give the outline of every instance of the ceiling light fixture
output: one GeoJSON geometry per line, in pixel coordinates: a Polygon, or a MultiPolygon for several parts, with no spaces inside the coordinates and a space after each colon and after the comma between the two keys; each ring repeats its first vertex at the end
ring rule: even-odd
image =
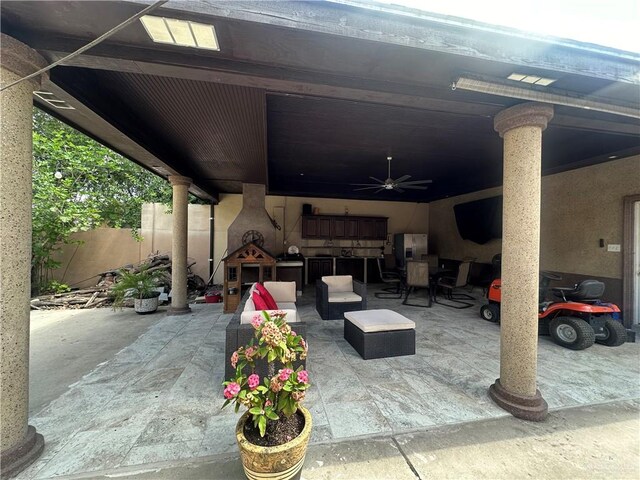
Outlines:
{"type": "Polygon", "coordinates": [[[154,42],[195,48],[219,51],[220,50],[214,26],[190,21],[145,15],[140,20],[148,34],[154,42]]]}
{"type": "Polygon", "coordinates": [[[518,73],[514,72],[507,77],[507,79],[519,82],[538,85],[543,86],[548,86],[555,82],[558,79],[553,79],[539,76],[535,75],[530,75],[518,73]]]}
{"type": "Polygon", "coordinates": [[[555,91],[563,93],[555,93],[544,91],[536,90],[535,87],[529,88],[511,85],[507,85],[498,81],[488,81],[483,79],[464,76],[462,76],[452,83],[452,90],[459,89],[506,97],[559,105],[588,110],[598,111],[633,118],[640,118],[640,109],[636,106],[627,106],[608,103],[609,102],[586,98],[576,95],[570,95],[569,92],[555,91]]]}
{"type": "Polygon", "coordinates": [[[75,108],[67,103],[67,102],[56,97],[56,95],[50,92],[42,91],[34,91],[34,95],[39,98],[43,101],[52,106],[58,109],[66,109],[70,110],[75,108]]]}

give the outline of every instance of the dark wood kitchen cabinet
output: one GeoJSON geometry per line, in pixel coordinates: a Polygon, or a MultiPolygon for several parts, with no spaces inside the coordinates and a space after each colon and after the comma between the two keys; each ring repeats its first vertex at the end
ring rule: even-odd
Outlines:
{"type": "Polygon", "coordinates": [[[375,239],[380,240],[386,240],[387,236],[387,218],[376,218],[374,225],[374,231],[375,239]]]}
{"type": "Polygon", "coordinates": [[[315,239],[358,240],[385,240],[387,235],[387,218],[383,217],[372,217],[317,215],[302,216],[302,238],[315,239]]]}
{"type": "Polygon", "coordinates": [[[364,274],[364,263],[366,259],[360,258],[336,258],[336,271],[335,275],[351,275],[353,279],[361,281],[365,281],[364,274]]]}
{"type": "Polygon", "coordinates": [[[310,258],[307,260],[308,276],[308,283],[311,285],[315,285],[316,281],[323,276],[328,276],[333,275],[333,258],[310,258]]]}
{"type": "Polygon", "coordinates": [[[359,221],[357,218],[352,218],[346,217],[332,217],[332,239],[340,239],[355,240],[359,239],[358,233],[359,221]]]}
{"type": "Polygon", "coordinates": [[[331,217],[323,216],[302,216],[302,238],[331,239],[332,227],[331,217]]]}

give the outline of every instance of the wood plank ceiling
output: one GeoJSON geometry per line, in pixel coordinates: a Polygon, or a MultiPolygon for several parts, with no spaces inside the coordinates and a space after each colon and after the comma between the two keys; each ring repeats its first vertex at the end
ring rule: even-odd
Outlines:
{"type": "MultiPolygon", "coordinates": [[[[640,104],[638,86],[628,79],[640,64],[637,56],[573,48],[490,29],[462,26],[459,22],[424,20],[414,14],[390,14],[326,2],[225,3],[207,2],[171,2],[157,14],[215,24],[222,51],[214,52],[154,44],[138,22],[51,73],[49,89],[78,108],[51,112],[151,169],[161,164],[163,171],[192,176],[200,189],[213,197],[222,192],[240,193],[242,182],[265,183],[270,194],[415,201],[430,201],[501,184],[502,141],[493,130],[493,115],[521,100],[450,89],[451,81],[467,71],[502,80],[512,72],[536,73],[558,79],[553,88],[571,95],[596,95],[614,102],[640,104]],[[425,191],[387,192],[355,192],[352,183],[367,183],[370,176],[387,177],[387,155],[393,155],[391,176],[412,175],[411,180],[431,179],[435,182],[425,191]]],[[[1,2],[2,30],[34,47],[52,62],[139,10],[144,1],[127,2],[1,2]]],[[[556,106],[556,116],[543,137],[543,174],[553,173],[640,152],[640,123],[637,119],[556,106]]]]}

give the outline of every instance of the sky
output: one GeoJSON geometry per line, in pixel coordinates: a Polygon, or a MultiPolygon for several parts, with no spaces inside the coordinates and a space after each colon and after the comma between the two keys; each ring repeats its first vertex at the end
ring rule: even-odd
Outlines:
{"type": "Polygon", "coordinates": [[[376,0],[381,3],[401,5],[426,11],[472,19],[487,23],[515,28],[534,33],[570,39],[640,53],[640,0],[480,0],[376,0]]]}

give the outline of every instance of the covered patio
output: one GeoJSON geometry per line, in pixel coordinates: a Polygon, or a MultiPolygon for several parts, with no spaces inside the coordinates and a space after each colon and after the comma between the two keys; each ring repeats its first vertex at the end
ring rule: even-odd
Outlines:
{"type": "MultiPolygon", "coordinates": [[[[397,7],[350,2],[136,2],[2,2],[2,151],[0,252],[2,344],[2,473],[20,469],[46,451],[37,464],[50,474],[91,466],[91,450],[110,452],[116,431],[102,426],[133,424],[109,462],[136,461],[157,453],[145,445],[172,442],[173,428],[184,452],[200,454],[209,423],[216,440],[232,422],[229,414],[217,412],[218,398],[209,371],[218,372],[226,316],[189,308],[186,293],[188,193],[216,204],[211,265],[245,237],[227,228],[238,209],[243,185],[257,185],[267,194],[268,218],[260,228],[266,250],[280,256],[295,242],[310,254],[318,247],[300,230],[301,204],[308,197],[330,213],[372,215],[389,210],[387,234],[421,233],[430,235],[430,252],[458,262],[468,256],[485,261],[502,252],[502,329],[477,320],[471,309],[455,317],[437,307],[414,315],[421,348],[415,357],[362,363],[341,339],[340,322],[317,322],[306,296],[301,303],[315,349],[311,370],[318,378],[310,403],[317,414],[316,440],[407,429],[508,413],[530,420],[543,420],[550,408],[635,395],[629,384],[637,385],[633,344],[610,350],[596,346],[572,362],[573,354],[537,339],[538,277],[540,268],[560,272],[570,279],[599,278],[622,309],[626,328],[638,323],[637,281],[633,270],[634,208],[640,201],[640,112],[640,58],[637,54],[397,7]],[[169,316],[108,364],[70,391],[95,414],[80,430],[67,421],[76,443],[62,444],[61,429],[46,426],[78,414],[72,400],[30,420],[28,416],[29,294],[31,231],[31,109],[34,104],[168,180],[173,185],[172,300],[169,316]],[[456,204],[502,194],[502,232],[481,246],[460,237],[452,211],[456,204]],[[172,409],[162,421],[160,397],[197,411],[187,424],[172,424],[172,409]],[[399,187],[397,178],[432,181],[428,189],[399,187]],[[206,43],[169,31],[170,25],[182,32],[205,32],[206,43]],[[89,50],[79,50],[104,32],[110,32],[89,50]],[[359,183],[376,181],[376,189],[358,190],[359,183]],[[386,157],[395,159],[387,182],[385,161],[386,157]],[[64,58],[62,64],[46,72],[40,69],[64,58]],[[584,358],[592,358],[594,368],[582,368],[584,358]],[[54,467],[54,458],[72,459],[54,467]],[[322,362],[336,354],[342,362],[322,362]],[[448,401],[435,401],[438,392],[448,401]]],[[[355,235],[350,242],[368,242],[365,248],[391,254],[390,242],[381,235],[355,235]]],[[[332,232],[321,239],[333,244],[332,232]]]]}
{"type": "MultiPolygon", "coordinates": [[[[221,410],[224,355],[224,331],[231,315],[221,313],[221,305],[193,305],[191,315],[162,318],[131,344],[71,386],[68,390],[29,420],[48,439],[42,456],[17,478],[34,479],[111,470],[115,468],[238,453],[233,430],[239,417],[230,410],[221,410]]],[[[308,367],[313,385],[305,402],[314,417],[312,444],[326,444],[348,440],[427,431],[441,426],[508,416],[490,400],[486,387],[499,373],[499,327],[480,319],[477,308],[457,311],[438,305],[428,309],[401,305],[401,300],[378,300],[371,291],[368,299],[372,308],[391,308],[416,321],[416,355],[364,361],[343,338],[342,321],[322,321],[315,310],[313,295],[306,293],[299,301],[301,313],[309,323],[309,350],[308,367]]],[[[638,347],[633,343],[614,349],[598,345],[579,353],[562,348],[541,336],[538,360],[538,383],[552,410],[640,398],[638,347]]]]}

